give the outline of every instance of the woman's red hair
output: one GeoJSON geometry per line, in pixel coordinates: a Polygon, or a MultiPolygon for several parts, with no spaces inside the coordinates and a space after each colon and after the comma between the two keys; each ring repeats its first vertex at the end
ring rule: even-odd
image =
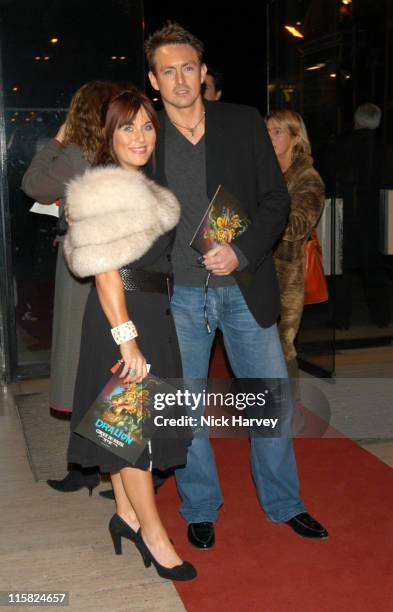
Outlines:
{"type": "Polygon", "coordinates": [[[157,133],[159,126],[158,116],[150,99],[136,88],[131,88],[120,93],[110,100],[106,110],[103,132],[103,141],[97,152],[94,165],[119,164],[113,149],[113,137],[115,130],[125,125],[131,124],[139,110],[143,108],[154,127],[157,133]]]}

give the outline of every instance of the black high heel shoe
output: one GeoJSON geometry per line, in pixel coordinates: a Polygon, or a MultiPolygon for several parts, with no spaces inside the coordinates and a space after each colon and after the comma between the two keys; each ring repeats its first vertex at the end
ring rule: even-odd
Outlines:
{"type": "Polygon", "coordinates": [[[109,523],[109,529],[115,549],[115,553],[118,555],[122,554],[122,545],[121,538],[123,537],[128,539],[135,543],[136,543],[138,537],[136,532],[118,515],[114,514],[111,519],[109,523]]]}
{"type": "Polygon", "coordinates": [[[89,491],[89,496],[91,496],[94,488],[97,487],[100,482],[100,475],[95,471],[88,471],[81,469],[73,469],[61,480],[57,480],[51,479],[47,480],[47,484],[52,488],[60,492],[74,492],[86,487],[89,491]]]}
{"type": "Polygon", "coordinates": [[[195,578],[197,574],[196,570],[192,564],[186,561],[185,561],[180,565],[170,568],[165,567],[159,564],[146,545],[141,534],[141,529],[139,529],[136,535],[137,539],[135,543],[143,559],[145,567],[149,568],[152,562],[159,576],[166,579],[181,581],[187,581],[195,578]]]}

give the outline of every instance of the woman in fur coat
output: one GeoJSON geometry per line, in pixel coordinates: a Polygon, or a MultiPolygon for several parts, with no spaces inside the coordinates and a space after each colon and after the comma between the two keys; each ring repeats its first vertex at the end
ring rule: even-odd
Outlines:
{"type": "MultiPolygon", "coordinates": [[[[110,472],[116,503],[116,511],[109,526],[117,555],[121,553],[121,537],[129,538],[137,545],[147,568],[152,562],[161,577],[177,580],[189,580],[197,575],[193,566],[179,558],[162,524],[156,507],[152,479],[152,468],[164,469],[185,464],[191,435],[174,426],[159,435],[152,434],[150,442],[133,464],[75,432],[77,426],[111,377],[111,368],[121,356],[119,376],[125,383],[139,383],[147,376],[147,363],[151,364],[152,373],[161,378],[181,378],[182,372],[176,332],[170,309],[168,290],[168,276],[171,272],[170,255],[175,229],[180,217],[180,205],[171,192],[147,179],[141,170],[148,161],[155,147],[158,119],[151,101],[137,90],[133,89],[117,95],[108,106],[103,133],[104,141],[98,152],[94,168],[69,183],[67,191],[67,213],[70,225],[64,244],[66,259],[73,273],[81,277],[95,276],[95,281],[88,298],[84,318],[68,455],[69,461],[86,467],[99,466],[100,472],[110,472]]],[[[176,417],[182,410],[176,406],[176,417]]]]}
{"type": "Polygon", "coordinates": [[[290,374],[296,374],[296,353],[294,341],[299,329],[304,305],[304,268],[306,243],[311,231],[317,224],[323,210],[324,202],[324,185],[318,173],[313,166],[310,144],[304,122],[298,113],[286,109],[270,113],[266,119],[267,127],[279,164],[284,175],[291,200],[288,222],[274,253],[275,262],[281,297],[281,316],[279,324],[279,331],[285,357],[290,374]]]}

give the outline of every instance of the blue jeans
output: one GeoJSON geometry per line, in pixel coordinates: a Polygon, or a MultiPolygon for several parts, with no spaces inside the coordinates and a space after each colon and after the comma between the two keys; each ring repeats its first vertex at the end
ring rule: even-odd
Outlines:
{"type": "MultiPolygon", "coordinates": [[[[251,314],[238,286],[208,288],[207,313],[212,333],[208,335],[204,317],[204,289],[182,286],[175,286],[171,304],[178,337],[185,379],[207,379],[210,353],[217,328],[222,330],[226,352],[236,378],[287,378],[287,371],[281,347],[276,324],[268,328],[262,328],[251,314]]],[[[269,519],[274,522],[283,522],[304,511],[304,506],[299,494],[299,484],[291,437],[268,438],[264,437],[251,437],[251,462],[252,472],[259,500],[269,519]]],[[[177,485],[182,499],[181,514],[188,523],[216,521],[218,510],[223,501],[212,448],[208,436],[194,439],[188,451],[186,467],[176,470],[177,485]]]]}

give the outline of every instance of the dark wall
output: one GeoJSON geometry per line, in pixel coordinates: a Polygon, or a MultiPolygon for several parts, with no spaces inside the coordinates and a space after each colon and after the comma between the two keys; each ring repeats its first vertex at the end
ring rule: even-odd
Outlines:
{"type": "Polygon", "coordinates": [[[161,3],[153,0],[144,0],[146,35],[163,25],[167,19],[176,21],[200,38],[205,44],[205,62],[224,73],[223,101],[235,102],[249,104],[259,107],[261,111],[265,111],[266,101],[266,44],[265,21],[265,2],[261,2],[256,5],[250,3],[246,5],[221,3],[212,10],[212,3],[205,0],[193,4],[175,0],[161,3]]]}
{"type": "MultiPolygon", "coordinates": [[[[7,325],[3,335],[7,346],[6,363],[6,377],[10,379],[19,376],[33,376],[48,372],[51,341],[51,322],[56,255],[54,240],[56,233],[56,219],[48,215],[37,215],[30,212],[33,201],[20,190],[22,177],[36,151],[49,138],[55,136],[64,119],[72,95],[83,83],[96,79],[107,79],[120,82],[131,82],[144,87],[143,19],[142,0],[0,0],[0,181],[0,234],[2,274],[0,280],[0,321],[2,313],[7,325]],[[50,43],[53,36],[58,38],[57,44],[50,43]]],[[[0,379],[2,367],[0,354],[0,379]]]]}
{"type": "Polygon", "coordinates": [[[142,0],[102,0],[98,2],[75,0],[14,0],[2,4],[0,9],[2,49],[4,72],[5,106],[66,106],[74,92],[82,83],[93,79],[130,80],[142,87],[144,81],[143,37],[142,22],[142,0]],[[59,38],[58,44],[51,44],[50,40],[54,36],[59,38]],[[111,60],[112,56],[124,56],[124,60],[111,60]]]}

